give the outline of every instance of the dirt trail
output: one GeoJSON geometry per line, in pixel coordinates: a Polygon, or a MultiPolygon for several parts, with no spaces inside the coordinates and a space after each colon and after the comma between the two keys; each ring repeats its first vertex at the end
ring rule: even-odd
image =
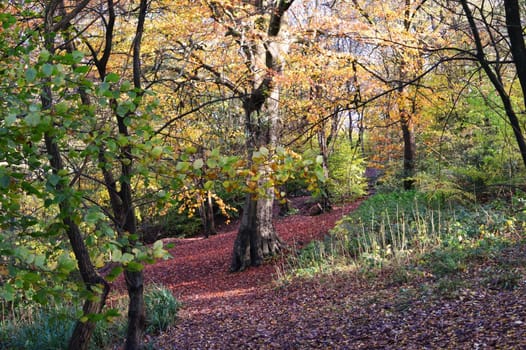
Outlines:
{"type": "MultiPolygon", "coordinates": [[[[180,319],[176,327],[160,337],[161,348],[173,349],[202,348],[228,349],[224,332],[230,332],[229,338],[236,333],[231,327],[237,324],[240,330],[245,329],[246,323],[250,323],[264,315],[263,305],[274,304],[277,294],[273,283],[279,259],[256,268],[251,268],[240,273],[229,273],[231,251],[237,231],[237,224],[226,227],[219,233],[206,239],[201,237],[185,239],[166,239],[165,242],[175,243],[175,247],[169,251],[174,258],[145,267],[146,283],[159,283],[171,289],[178,300],[184,304],[184,308],[180,313],[180,319]]],[[[330,212],[315,216],[301,214],[275,219],[275,226],[280,236],[288,246],[297,249],[316,239],[322,239],[335,224],[341,218],[359,205],[360,201],[335,208],[330,212]]],[[[278,302],[276,306],[281,307],[278,302]]]]}

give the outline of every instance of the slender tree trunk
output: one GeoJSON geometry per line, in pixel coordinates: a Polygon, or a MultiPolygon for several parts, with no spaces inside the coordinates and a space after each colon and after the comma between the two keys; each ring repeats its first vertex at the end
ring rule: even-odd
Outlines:
{"type": "Polygon", "coordinates": [[[217,234],[217,229],[216,231],[214,212],[213,204],[212,195],[211,191],[207,191],[206,205],[205,206],[207,220],[209,228],[209,235],[213,235],[217,234]]]}
{"type": "MultiPolygon", "coordinates": [[[[320,126],[320,130],[318,130],[318,144],[322,158],[322,167],[325,179],[329,179],[329,167],[328,163],[329,155],[328,141],[325,133],[324,126],[324,122],[320,126]]],[[[322,196],[320,202],[321,207],[322,211],[326,212],[331,210],[330,193],[327,183],[321,184],[322,196]]]]}
{"type": "MultiPolygon", "coordinates": [[[[102,310],[105,304],[110,288],[106,280],[98,274],[93,265],[79,227],[71,218],[73,209],[67,198],[59,206],[60,212],[60,216],[66,228],[66,232],[71,246],[74,253],[83,282],[86,288],[92,295],[84,300],[83,313],[85,315],[99,314],[102,310]],[[94,287],[102,288],[99,294],[94,287]]],[[[68,344],[68,350],[87,350],[96,324],[90,320],[82,322],[78,319],[68,344]]],[[[63,168],[59,147],[50,135],[46,134],[45,139],[46,149],[50,159],[50,164],[55,174],[63,168]]],[[[62,186],[59,184],[56,189],[59,191],[63,190],[62,186]]],[[[45,88],[49,93],[51,93],[51,89],[45,88]]]]}
{"type": "Polygon", "coordinates": [[[410,118],[408,117],[402,112],[401,120],[400,122],[402,131],[404,148],[403,175],[403,184],[404,190],[411,190],[414,184],[415,166],[415,141],[410,118]]]}
{"type": "MultiPolygon", "coordinates": [[[[521,17],[521,13],[518,1],[516,0],[505,0],[504,2],[506,17],[506,22],[511,48],[511,50],[522,91],[524,105],[526,109],[526,45],[524,39],[524,32],[521,17]]],[[[526,166],[526,143],[517,116],[513,111],[510,103],[505,102],[507,114],[513,129],[525,166],[526,166]]]]}
{"type": "MultiPolygon", "coordinates": [[[[65,227],[70,244],[76,259],[82,280],[86,288],[91,294],[84,302],[83,309],[83,315],[98,314],[102,311],[109,293],[110,287],[106,280],[99,275],[93,265],[78,224],[72,219],[74,210],[73,205],[67,196],[59,205],[59,215],[65,227]]],[[[45,47],[50,52],[54,52],[54,31],[62,30],[69,26],[68,21],[58,27],[53,21],[57,12],[61,12],[63,20],[66,16],[63,0],[49,2],[46,8],[44,26],[45,47]]],[[[82,322],[78,319],[68,344],[68,350],[87,350],[96,324],[90,320],[82,322]]],[[[51,168],[54,174],[58,174],[64,167],[62,157],[59,147],[51,132],[47,132],[44,136],[45,145],[51,168]]],[[[52,91],[48,80],[42,89],[41,97],[42,111],[51,110],[53,104],[52,91]]],[[[56,190],[60,192],[66,189],[60,181],[56,186],[56,190]]],[[[87,2],[78,4],[74,11],[79,11],[85,6],[87,2]]]]}
{"type": "Polygon", "coordinates": [[[124,273],[129,297],[128,314],[128,323],[125,347],[126,350],[134,350],[142,348],[144,331],[146,323],[144,300],[144,280],[142,271],[138,271],[138,272],[126,270],[124,273]]]}
{"type": "MultiPolygon", "coordinates": [[[[144,279],[142,271],[131,271],[127,269],[125,272],[125,277],[129,298],[127,335],[125,345],[125,350],[136,350],[142,348],[145,326],[146,312],[144,302],[144,279]]],[[[148,0],[141,0],[139,6],[138,21],[135,36],[133,43],[133,78],[134,86],[141,94],[141,51],[142,37],[144,30],[144,25],[147,13],[148,4],[148,0]]],[[[132,235],[137,234],[137,223],[132,198],[132,190],[129,181],[121,181],[121,188],[120,192],[123,205],[123,212],[125,221],[123,226],[124,230],[132,235]]],[[[133,175],[133,159],[131,150],[131,146],[126,146],[121,151],[122,155],[128,162],[123,162],[121,166],[122,175],[124,179],[131,179],[133,175]]],[[[129,136],[129,131],[124,118],[116,114],[119,133],[125,136],[129,136]]],[[[134,246],[137,241],[131,241],[130,247],[134,246]]]]}
{"type": "Polygon", "coordinates": [[[205,191],[205,194],[200,194],[198,200],[200,201],[199,212],[203,226],[203,233],[206,239],[211,235],[215,235],[217,232],[215,226],[213,206],[212,197],[210,191],[205,191]]]}

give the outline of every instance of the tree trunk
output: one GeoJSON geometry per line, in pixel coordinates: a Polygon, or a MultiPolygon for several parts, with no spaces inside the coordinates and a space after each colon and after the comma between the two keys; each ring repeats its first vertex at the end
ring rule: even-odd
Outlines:
{"type": "MultiPolygon", "coordinates": [[[[86,288],[92,295],[87,298],[84,303],[83,310],[83,315],[97,314],[101,312],[104,306],[110,287],[106,280],[99,275],[93,265],[79,227],[71,218],[74,210],[70,200],[66,197],[59,205],[59,215],[66,228],[66,232],[72,249],[74,253],[83,282],[86,288]],[[103,288],[101,293],[96,292],[93,288],[97,286],[103,288]]],[[[87,350],[95,327],[95,322],[89,320],[85,322],[78,320],[68,343],[68,350],[87,350]]],[[[45,138],[46,151],[49,157],[50,165],[54,174],[64,169],[63,163],[59,148],[52,136],[46,133],[45,138]]],[[[52,104],[51,93],[49,86],[43,87],[42,100],[43,110],[50,109],[52,104]]],[[[61,192],[65,190],[60,182],[56,187],[57,192],[61,192]]]]}
{"type": "MultiPolygon", "coordinates": [[[[286,40],[278,37],[283,21],[283,17],[293,1],[280,0],[269,9],[270,19],[266,39],[260,38],[243,47],[244,51],[250,51],[249,57],[254,68],[253,75],[254,86],[249,96],[243,98],[243,105],[245,113],[245,125],[247,137],[246,143],[248,164],[252,166],[252,155],[256,148],[264,146],[269,150],[271,156],[277,142],[277,131],[279,120],[279,90],[274,81],[274,76],[282,72],[282,58],[283,46],[286,40]]],[[[265,189],[265,195],[253,199],[254,194],[248,194],[245,203],[242,219],[234,245],[230,271],[241,271],[250,266],[257,266],[261,264],[265,257],[275,254],[281,250],[282,242],[277,235],[272,222],[273,215],[274,187],[270,179],[270,168],[262,164],[259,169],[260,178],[257,187],[265,189]]],[[[261,4],[256,5],[258,10],[265,11],[261,4]]]]}
{"type": "Polygon", "coordinates": [[[142,271],[132,271],[126,270],[124,274],[129,297],[128,314],[128,323],[125,350],[132,350],[141,349],[143,340],[142,340],[146,322],[145,310],[143,293],[144,291],[144,283],[142,271]]]}
{"type": "Polygon", "coordinates": [[[207,220],[209,224],[209,235],[213,235],[217,234],[217,232],[215,224],[215,218],[211,191],[207,191],[206,212],[207,220]]]}
{"type": "Polygon", "coordinates": [[[410,118],[408,117],[402,111],[402,114],[400,122],[402,131],[403,139],[404,150],[403,171],[403,186],[404,190],[410,190],[413,188],[415,180],[414,181],[415,169],[415,141],[410,118]]]}
{"type": "MultiPolygon", "coordinates": [[[[75,256],[82,280],[86,288],[91,294],[84,302],[83,309],[83,315],[98,314],[102,311],[109,293],[110,287],[106,280],[99,275],[93,265],[78,224],[73,219],[74,206],[67,195],[59,205],[59,216],[66,229],[66,233],[75,256]],[[96,291],[100,288],[101,292],[96,291]]],[[[59,27],[54,22],[55,14],[59,12],[66,18],[63,0],[50,1],[45,11],[44,33],[46,50],[53,53],[55,48],[54,37],[54,31],[61,30],[68,26],[67,21],[59,27]]],[[[96,323],[90,320],[83,322],[78,320],[68,342],[68,350],[87,350],[95,327],[96,323]]],[[[45,146],[49,159],[50,166],[54,174],[58,174],[64,167],[60,149],[54,137],[49,132],[44,135],[45,146]]],[[[52,91],[48,81],[46,81],[41,92],[42,111],[51,110],[53,103],[52,91]]],[[[66,190],[65,185],[61,181],[54,187],[58,193],[66,190]]],[[[79,3],[75,11],[79,11],[85,6],[87,2],[79,3]]]]}
{"type": "MultiPolygon", "coordinates": [[[[206,239],[211,235],[215,235],[217,232],[215,225],[213,205],[212,197],[210,191],[206,191],[206,197],[197,199],[200,201],[199,212],[203,226],[203,233],[206,239]]],[[[202,194],[199,195],[202,196],[202,194]]]]}
{"type": "MultiPolygon", "coordinates": [[[[125,277],[129,298],[128,321],[127,335],[125,345],[125,350],[134,350],[141,349],[143,345],[143,337],[145,329],[145,317],[146,312],[144,303],[143,290],[144,279],[142,271],[135,271],[125,270],[125,277]]],[[[147,13],[148,4],[148,0],[141,0],[139,6],[138,20],[133,45],[133,80],[135,89],[142,94],[141,79],[141,47],[145,21],[147,13]]],[[[124,221],[123,226],[124,230],[132,235],[137,234],[137,224],[132,197],[132,189],[129,181],[122,181],[120,193],[123,205],[123,217],[124,221]]],[[[133,159],[131,150],[131,146],[126,146],[121,149],[121,156],[129,162],[121,164],[121,172],[124,179],[131,179],[133,176],[133,159]]],[[[127,137],[129,136],[129,131],[124,118],[115,112],[119,133],[127,137]]],[[[130,249],[136,244],[136,240],[130,241],[130,249]]]]}
{"type": "Polygon", "coordinates": [[[243,210],[240,226],[234,244],[231,264],[230,269],[233,272],[246,270],[245,269],[250,266],[258,266],[263,262],[262,250],[258,249],[259,245],[258,239],[256,218],[257,200],[253,198],[251,194],[247,194],[243,210]]]}
{"type": "MultiPolygon", "coordinates": [[[[85,244],[79,227],[71,218],[73,209],[68,199],[65,199],[59,206],[61,219],[66,228],[66,232],[71,246],[74,253],[83,282],[87,290],[93,294],[85,300],[83,308],[83,315],[97,314],[101,312],[105,304],[106,299],[110,289],[109,285],[96,271],[91,261],[88,250],[85,244]],[[100,294],[94,291],[93,287],[102,287],[102,291],[100,294]]],[[[78,320],[68,343],[68,350],[87,350],[95,326],[95,322],[89,320],[85,322],[78,320]]],[[[46,135],[45,138],[46,149],[50,159],[50,164],[55,174],[59,171],[63,169],[62,160],[58,146],[51,136],[46,135]]],[[[58,184],[56,188],[59,192],[63,190],[62,185],[58,184]]],[[[44,89],[51,93],[50,89],[46,88],[44,89]]]]}
{"type": "MultiPolygon", "coordinates": [[[[264,258],[272,256],[280,252],[283,246],[283,244],[277,233],[273,224],[273,215],[274,193],[274,185],[266,189],[265,196],[258,198],[256,208],[256,222],[259,248],[261,251],[263,259],[264,258]]],[[[266,178],[261,181],[268,181],[266,178]]],[[[266,186],[263,182],[261,185],[266,186]]]]}
{"type": "MultiPolygon", "coordinates": [[[[322,167],[324,176],[327,180],[329,176],[328,157],[329,159],[328,141],[325,132],[324,127],[324,123],[322,123],[318,132],[318,142],[322,159],[322,167]]],[[[331,210],[330,196],[330,192],[327,183],[323,183],[321,186],[321,193],[320,204],[323,212],[327,212],[331,210]]]]}

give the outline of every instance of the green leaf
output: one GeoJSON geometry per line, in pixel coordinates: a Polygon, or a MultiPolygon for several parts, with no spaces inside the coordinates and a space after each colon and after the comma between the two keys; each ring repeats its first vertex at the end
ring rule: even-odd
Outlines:
{"type": "Polygon", "coordinates": [[[124,147],[128,145],[129,143],[129,141],[127,137],[121,134],[120,133],[117,137],[117,144],[118,142],[119,146],[124,147]]]}
{"type": "Polygon", "coordinates": [[[24,274],[20,277],[25,281],[31,283],[35,283],[39,281],[41,278],[41,277],[38,273],[34,272],[28,272],[24,274]]]}
{"type": "Polygon", "coordinates": [[[315,175],[319,181],[324,182],[326,181],[326,177],[325,177],[323,169],[317,168],[319,169],[315,169],[314,174],[315,172],[315,175]]]}
{"type": "Polygon", "coordinates": [[[262,156],[266,156],[265,157],[269,155],[269,150],[265,147],[261,146],[263,147],[260,147],[259,152],[262,156]]]}
{"type": "Polygon", "coordinates": [[[30,83],[34,81],[36,81],[35,80],[37,76],[37,72],[35,68],[31,67],[26,70],[25,75],[26,81],[30,83]]]}
{"type": "Polygon", "coordinates": [[[197,170],[202,168],[204,164],[204,161],[200,158],[198,159],[196,159],[193,163],[193,168],[197,170]]]}
{"type": "Polygon", "coordinates": [[[280,156],[281,156],[285,155],[286,151],[285,148],[281,146],[277,146],[276,149],[276,154],[280,156]]]}
{"type": "Polygon", "coordinates": [[[49,60],[51,56],[50,52],[48,50],[44,49],[40,52],[39,62],[45,62],[49,60]]]}
{"type": "Polygon", "coordinates": [[[141,264],[137,262],[132,261],[127,264],[126,269],[131,272],[139,272],[143,270],[144,268],[145,267],[141,264]]]}
{"type": "Polygon", "coordinates": [[[84,221],[88,224],[95,224],[97,223],[105,218],[104,214],[97,209],[92,207],[92,209],[91,207],[86,215],[85,214],[84,221]]]}
{"type": "Polygon", "coordinates": [[[10,284],[6,284],[2,286],[4,288],[0,289],[0,299],[2,299],[8,302],[14,301],[16,292],[14,288],[10,284]]]}
{"type": "Polygon", "coordinates": [[[158,159],[161,157],[163,150],[164,149],[160,146],[156,146],[154,147],[153,147],[150,153],[153,158],[158,159]]]}
{"type": "Polygon", "coordinates": [[[120,77],[118,74],[114,73],[109,73],[105,78],[105,82],[111,83],[115,83],[119,81],[120,77]]]}
{"type": "Polygon", "coordinates": [[[34,261],[34,265],[40,269],[45,270],[47,269],[45,265],[46,261],[46,257],[43,255],[36,255],[34,261]]]}
{"type": "Polygon", "coordinates": [[[49,77],[53,74],[54,66],[48,63],[44,63],[46,64],[42,65],[42,72],[45,77],[49,77]]]}
{"type": "Polygon", "coordinates": [[[65,274],[68,274],[75,269],[77,264],[76,263],[69,255],[65,253],[60,256],[58,260],[58,271],[65,274]]]}
{"type": "Polygon", "coordinates": [[[118,265],[120,266],[117,266],[112,269],[111,270],[106,277],[110,282],[116,279],[123,271],[124,270],[122,266],[118,265]]]}
{"type": "Polygon", "coordinates": [[[42,194],[39,190],[30,183],[28,182],[22,182],[21,185],[22,189],[28,194],[34,195],[40,197],[42,194]]]}
{"type": "Polygon", "coordinates": [[[30,112],[25,116],[24,120],[27,124],[28,126],[32,127],[39,126],[37,125],[41,122],[41,118],[40,113],[36,112],[30,112]]]}
{"type": "Polygon", "coordinates": [[[214,181],[208,180],[210,181],[207,181],[204,185],[204,189],[207,190],[207,191],[212,189],[214,185],[214,181]]]}
{"type": "Polygon", "coordinates": [[[130,82],[129,81],[126,81],[122,82],[122,83],[120,87],[120,91],[123,92],[129,91],[132,87],[130,82]]]}
{"type": "Polygon", "coordinates": [[[17,114],[15,113],[9,113],[6,118],[5,120],[5,124],[7,127],[11,126],[16,122],[17,118],[17,114]]]}
{"type": "Polygon", "coordinates": [[[122,254],[122,256],[120,260],[122,263],[127,264],[131,262],[135,259],[134,255],[126,252],[127,253],[122,254]]]}
{"type": "Polygon", "coordinates": [[[218,148],[216,148],[211,151],[211,156],[215,157],[219,157],[220,155],[220,149],[218,148]]]}
{"type": "Polygon", "coordinates": [[[190,166],[188,162],[181,162],[181,161],[176,164],[175,170],[179,172],[185,172],[189,169],[189,165],[190,166]]]}
{"type": "Polygon", "coordinates": [[[48,178],[48,182],[53,186],[55,186],[60,182],[61,178],[61,177],[56,174],[50,174],[48,178]]]}
{"type": "Polygon", "coordinates": [[[9,186],[11,181],[11,177],[10,176],[6,174],[2,174],[1,176],[0,174],[0,188],[5,189],[7,189],[9,186]]]}
{"type": "Polygon", "coordinates": [[[56,113],[60,115],[64,115],[66,114],[68,110],[68,106],[67,103],[63,102],[60,102],[56,104],[55,103],[54,108],[56,113]]]}
{"type": "Polygon", "coordinates": [[[111,254],[111,258],[113,262],[121,262],[122,257],[122,253],[120,249],[114,249],[111,254]]]}
{"type": "Polygon", "coordinates": [[[206,163],[208,167],[212,169],[217,167],[218,165],[218,164],[217,160],[213,158],[208,158],[210,159],[207,159],[206,163]]]}
{"type": "Polygon", "coordinates": [[[153,249],[155,250],[159,249],[163,249],[163,242],[160,240],[156,241],[155,241],[153,245],[153,249]]]}
{"type": "Polygon", "coordinates": [[[76,50],[72,52],[72,58],[73,58],[75,62],[73,63],[79,63],[84,57],[84,56],[83,52],[76,50]]]}
{"type": "Polygon", "coordinates": [[[127,105],[125,104],[119,104],[117,107],[116,111],[119,116],[124,117],[129,111],[129,109],[127,105]]]}
{"type": "Polygon", "coordinates": [[[85,65],[81,66],[79,66],[74,69],[74,72],[77,74],[85,74],[89,72],[89,66],[85,65]]]}

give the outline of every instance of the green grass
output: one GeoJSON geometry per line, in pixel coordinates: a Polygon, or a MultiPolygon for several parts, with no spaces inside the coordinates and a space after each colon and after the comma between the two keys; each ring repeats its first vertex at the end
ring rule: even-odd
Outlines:
{"type": "MultiPolygon", "coordinates": [[[[319,274],[351,269],[364,272],[368,274],[376,269],[390,268],[392,282],[403,283],[422,275],[431,275],[437,280],[436,291],[445,295],[452,295],[454,289],[460,288],[459,275],[467,271],[472,263],[498,259],[502,251],[518,240],[523,238],[523,225],[516,215],[522,209],[497,201],[486,205],[451,203],[439,205],[440,201],[428,200],[429,196],[414,191],[375,194],[369,198],[355,211],[340,221],[330,234],[322,241],[312,242],[291,258],[278,269],[278,282],[289,281],[295,277],[313,277],[319,274]]],[[[487,281],[487,285],[493,285],[504,288],[514,288],[521,277],[518,273],[502,273],[500,279],[487,281]]]]}

